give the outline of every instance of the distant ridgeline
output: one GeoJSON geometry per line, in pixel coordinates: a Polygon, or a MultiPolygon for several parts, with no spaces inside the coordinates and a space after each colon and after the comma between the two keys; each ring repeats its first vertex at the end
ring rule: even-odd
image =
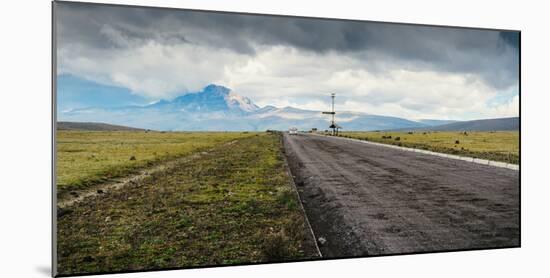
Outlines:
{"type": "MultiPolygon", "coordinates": [[[[271,106],[260,107],[251,100],[236,93],[225,87],[216,85],[209,85],[199,92],[186,94],[171,100],[161,100],[152,104],[117,107],[96,107],[73,109],[58,112],[58,119],[62,122],[74,122],[57,124],[59,129],[114,130],[136,130],[130,126],[142,129],[184,131],[263,131],[268,129],[277,130],[287,130],[291,127],[295,127],[301,130],[309,130],[315,128],[321,131],[327,129],[329,119],[319,111],[305,110],[287,106],[282,108],[271,106]],[[99,124],[101,123],[110,123],[113,125],[99,124]]],[[[444,120],[410,120],[402,118],[375,115],[358,112],[339,111],[337,115],[337,121],[345,131],[404,130],[519,130],[519,118],[509,118],[460,122],[444,120]]]]}
{"type": "Polygon", "coordinates": [[[484,119],[480,120],[464,121],[459,121],[451,123],[426,127],[417,128],[409,129],[395,129],[398,130],[406,131],[408,130],[415,131],[413,130],[420,131],[424,130],[427,131],[519,131],[520,124],[519,117],[512,117],[510,118],[484,119]]]}
{"type": "Polygon", "coordinates": [[[87,122],[57,122],[57,130],[76,130],[99,131],[146,131],[143,129],[130,127],[103,123],[87,122]]]}

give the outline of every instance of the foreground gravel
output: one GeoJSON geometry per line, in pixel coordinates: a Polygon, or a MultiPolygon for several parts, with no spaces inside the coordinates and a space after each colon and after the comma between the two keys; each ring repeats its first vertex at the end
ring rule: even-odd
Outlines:
{"type": "Polygon", "coordinates": [[[321,238],[320,248],[324,257],[341,257],[425,252],[508,247],[520,246],[519,193],[519,171],[494,167],[418,153],[409,152],[335,138],[304,134],[294,135],[284,134],[285,152],[303,204],[317,238],[321,238]]]}

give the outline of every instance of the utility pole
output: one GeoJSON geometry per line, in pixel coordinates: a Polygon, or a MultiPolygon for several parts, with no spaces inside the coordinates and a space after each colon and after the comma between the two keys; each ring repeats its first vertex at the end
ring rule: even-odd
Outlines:
{"type": "Polygon", "coordinates": [[[332,114],[332,118],[331,125],[335,125],[335,116],[334,105],[335,93],[333,93],[331,94],[332,102],[332,111],[331,109],[332,114]]]}
{"type": "Polygon", "coordinates": [[[335,93],[331,93],[332,103],[331,107],[331,111],[327,112],[322,112],[322,114],[330,114],[331,116],[331,125],[328,127],[332,129],[332,135],[337,135],[337,129],[338,127],[335,122],[335,112],[334,107],[335,93]]]}

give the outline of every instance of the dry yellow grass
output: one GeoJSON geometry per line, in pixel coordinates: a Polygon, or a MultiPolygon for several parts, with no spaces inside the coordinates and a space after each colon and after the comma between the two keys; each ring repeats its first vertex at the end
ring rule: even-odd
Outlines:
{"type": "Polygon", "coordinates": [[[416,132],[381,132],[346,132],[339,134],[342,136],[383,143],[423,149],[440,152],[467,156],[519,164],[519,132],[515,131],[483,132],[416,132]]]}
{"type": "Polygon", "coordinates": [[[58,190],[69,190],[83,187],[92,184],[106,181],[110,179],[127,175],[143,167],[150,166],[155,163],[198,152],[229,141],[250,136],[252,133],[232,132],[167,132],[121,131],[57,131],[56,172],[58,190]]]}

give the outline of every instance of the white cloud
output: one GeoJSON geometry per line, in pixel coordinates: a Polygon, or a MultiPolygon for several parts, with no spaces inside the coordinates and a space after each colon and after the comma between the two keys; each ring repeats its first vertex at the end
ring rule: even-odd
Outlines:
{"type": "Polygon", "coordinates": [[[516,95],[506,103],[497,106],[491,109],[490,109],[492,113],[489,114],[494,115],[500,117],[511,117],[518,116],[519,114],[519,107],[520,109],[519,100],[519,95],[516,95]]]}
{"type": "MultiPolygon", "coordinates": [[[[322,55],[279,46],[280,47],[262,48],[258,55],[248,60],[244,67],[226,69],[223,83],[257,101],[260,105],[291,106],[313,110],[324,110],[329,108],[329,94],[333,92],[337,93],[337,109],[383,115],[404,117],[414,119],[430,118],[445,119],[473,119],[479,115],[489,117],[514,114],[502,112],[503,108],[493,109],[486,104],[499,93],[484,82],[482,78],[475,75],[403,69],[397,64],[388,63],[383,66],[385,71],[371,70],[368,65],[357,59],[333,52],[322,55]]],[[[377,60],[378,68],[382,62],[377,60]]]]}
{"type": "Polygon", "coordinates": [[[150,41],[138,47],[126,49],[111,49],[107,51],[90,49],[84,49],[74,46],[69,46],[59,52],[59,61],[60,73],[66,72],[81,76],[98,82],[125,87],[137,94],[153,99],[164,98],[171,98],[186,92],[198,91],[210,83],[215,82],[224,74],[225,67],[231,64],[240,64],[245,55],[235,53],[228,50],[213,49],[206,47],[200,47],[191,44],[163,45],[150,41]]]}
{"type": "MultiPolygon", "coordinates": [[[[66,45],[59,53],[60,72],[68,72],[100,82],[125,87],[150,99],[171,98],[182,93],[196,91],[211,83],[224,85],[249,98],[261,106],[272,105],[279,107],[289,106],[313,110],[324,110],[329,108],[329,93],[337,93],[337,109],[416,119],[425,118],[464,120],[485,117],[517,116],[519,108],[517,96],[506,103],[496,107],[488,105],[489,101],[500,93],[487,84],[481,77],[470,74],[449,73],[403,67],[398,61],[387,61],[374,55],[347,55],[335,52],[318,53],[285,46],[256,46],[256,55],[240,54],[224,48],[216,48],[186,43],[164,45],[151,40],[135,47],[98,50],[91,48],[81,48],[75,45],[66,45]],[[368,56],[371,60],[356,58],[368,56]]],[[[102,31],[118,44],[127,44],[123,36],[107,28],[102,31]]]]}

